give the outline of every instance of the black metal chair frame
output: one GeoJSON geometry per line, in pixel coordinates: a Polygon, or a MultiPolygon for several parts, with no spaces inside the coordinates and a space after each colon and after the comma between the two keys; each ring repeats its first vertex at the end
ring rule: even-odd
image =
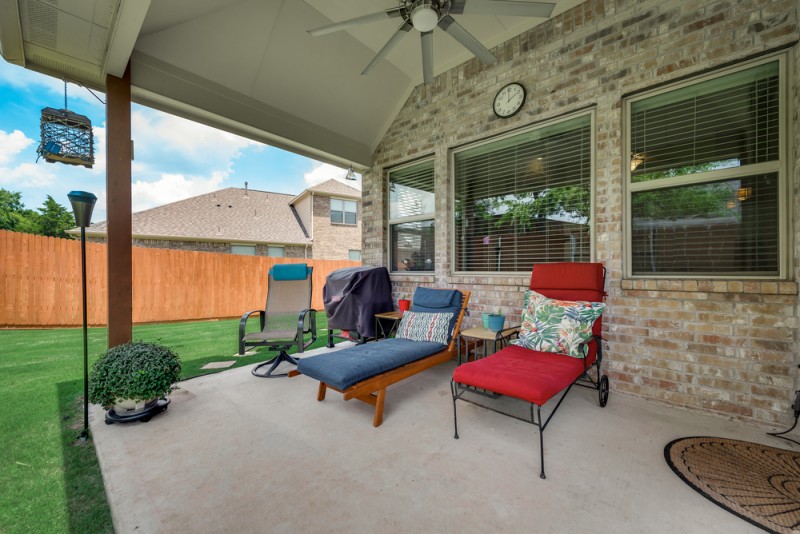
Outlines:
{"type": "Polygon", "coordinates": [[[456,400],[460,399],[512,418],[532,424],[539,429],[540,455],[540,478],[545,479],[543,432],[573,386],[577,386],[598,390],[599,405],[605,408],[609,394],[609,383],[607,375],[601,375],[602,351],[602,339],[599,335],[592,338],[597,341],[597,353],[595,363],[585,368],[584,373],[576,378],[563,392],[550,414],[543,420],[542,406],[516,399],[521,403],[528,404],[530,409],[530,417],[522,417],[492,406],[492,401],[505,396],[496,393],[471,386],[464,385],[451,380],[451,392],[453,400],[454,424],[454,438],[459,440],[457,417],[456,400]],[[465,397],[468,393],[488,400],[481,402],[465,397]],[[589,373],[592,367],[596,367],[597,379],[593,379],[589,373]]]}
{"type": "MultiPolygon", "coordinates": [[[[584,358],[584,372],[565,388],[555,406],[545,420],[542,414],[542,406],[520,399],[509,397],[522,404],[529,404],[529,417],[521,417],[510,412],[499,408],[496,401],[505,396],[491,391],[458,383],[451,379],[451,393],[453,401],[454,425],[454,439],[459,439],[458,431],[456,401],[460,399],[510,417],[532,424],[539,429],[540,455],[540,478],[545,480],[543,432],[574,385],[598,390],[599,405],[605,408],[609,394],[609,380],[606,374],[601,374],[602,355],[602,336],[595,335],[590,339],[580,344],[588,351],[588,344],[595,340],[597,347],[596,360],[588,367],[584,358]],[[596,367],[597,379],[593,379],[589,373],[592,367],[596,367]],[[486,399],[481,402],[479,399],[486,399]]],[[[603,288],[605,285],[606,271],[603,267],[603,288]]],[[[554,394],[545,404],[555,398],[554,394]]],[[[458,364],[462,364],[460,356],[458,364]]]]}
{"type": "Polygon", "coordinates": [[[255,313],[259,313],[260,328],[263,332],[266,320],[266,310],[255,310],[245,313],[240,320],[239,331],[239,355],[244,354],[249,349],[264,345],[270,350],[276,350],[280,351],[276,358],[262,363],[253,368],[252,375],[265,378],[285,377],[288,373],[272,374],[283,361],[296,365],[298,361],[286,352],[293,347],[297,347],[297,352],[301,353],[317,340],[316,320],[316,309],[306,309],[299,312],[297,324],[297,334],[291,343],[277,343],[270,341],[245,342],[244,337],[247,320],[255,313]],[[261,368],[272,363],[266,374],[256,372],[261,368]],[[307,333],[313,334],[308,342],[303,341],[307,333]],[[308,329],[303,329],[308,316],[308,329]]]}

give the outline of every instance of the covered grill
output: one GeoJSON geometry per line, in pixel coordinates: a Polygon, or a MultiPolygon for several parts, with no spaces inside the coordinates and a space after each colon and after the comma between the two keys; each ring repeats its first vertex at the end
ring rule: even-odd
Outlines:
{"type": "Polygon", "coordinates": [[[339,337],[349,337],[363,343],[366,339],[376,337],[374,314],[393,311],[393,303],[389,273],[385,267],[374,267],[363,266],[344,268],[331,272],[327,277],[323,292],[323,301],[328,321],[328,346],[333,347],[333,329],[349,332],[349,336],[339,337]]]}

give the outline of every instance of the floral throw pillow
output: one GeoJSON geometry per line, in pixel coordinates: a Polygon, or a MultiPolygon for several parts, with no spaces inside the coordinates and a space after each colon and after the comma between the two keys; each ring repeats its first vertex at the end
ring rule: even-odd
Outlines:
{"type": "Polygon", "coordinates": [[[534,291],[528,290],[525,296],[526,305],[523,310],[519,338],[510,343],[538,351],[559,353],[579,358],[585,358],[583,343],[591,339],[593,324],[605,309],[606,304],[584,301],[568,301],[551,299],[534,291]]]}
{"type": "Polygon", "coordinates": [[[450,322],[453,317],[454,313],[439,313],[419,312],[405,311],[397,330],[396,337],[408,339],[416,341],[430,341],[445,344],[449,344],[449,330],[450,322]]]}

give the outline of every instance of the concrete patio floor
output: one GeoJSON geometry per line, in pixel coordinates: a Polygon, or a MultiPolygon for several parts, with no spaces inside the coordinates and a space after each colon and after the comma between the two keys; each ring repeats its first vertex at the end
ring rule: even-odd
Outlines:
{"type": "Polygon", "coordinates": [[[720,436],[788,447],[783,441],[766,435],[764,429],[662,406],[611,392],[607,408],[599,408],[596,391],[574,388],[544,433],[547,480],[540,479],[538,434],[536,427],[460,401],[459,406],[459,440],[453,440],[453,418],[449,382],[455,363],[444,364],[389,388],[383,426],[372,427],[372,407],[357,401],[345,401],[333,391],[323,403],[316,400],[317,382],[303,376],[286,379],[259,379],[250,374],[252,365],[182,382],[167,411],[148,422],[105,426],[101,408],[93,406],[91,426],[117,533],[195,532],[511,532],[718,533],[763,532],[705,499],[676,477],[663,459],[663,446],[674,438],[695,435],[720,436]]]}

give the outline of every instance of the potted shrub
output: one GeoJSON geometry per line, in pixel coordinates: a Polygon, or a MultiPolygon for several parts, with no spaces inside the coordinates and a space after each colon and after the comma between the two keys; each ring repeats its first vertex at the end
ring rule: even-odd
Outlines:
{"type": "Polygon", "coordinates": [[[404,312],[410,310],[411,300],[407,299],[406,299],[404,294],[401,294],[398,300],[398,307],[400,311],[404,312]]]}
{"type": "Polygon", "coordinates": [[[505,318],[504,313],[503,315],[502,310],[498,309],[496,313],[490,314],[488,317],[488,329],[492,331],[497,332],[502,331],[504,326],[505,318]]]}
{"type": "Polygon", "coordinates": [[[110,349],[95,362],[89,377],[89,402],[101,405],[108,410],[106,417],[107,423],[137,420],[149,420],[150,416],[166,409],[168,402],[164,397],[176,388],[172,385],[180,379],[181,364],[178,356],[169,348],[159,344],[139,341],[116,346],[110,349]]]}

